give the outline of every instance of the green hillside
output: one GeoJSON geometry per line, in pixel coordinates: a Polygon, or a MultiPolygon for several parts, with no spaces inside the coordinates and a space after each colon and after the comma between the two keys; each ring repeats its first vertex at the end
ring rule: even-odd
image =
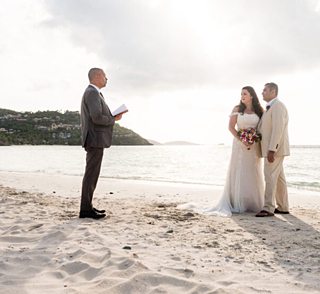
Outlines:
{"type": "MultiPolygon", "coordinates": [[[[12,110],[0,109],[0,145],[22,145],[26,144],[35,145],[81,145],[80,128],[80,116],[78,111],[68,111],[64,112],[54,111],[22,112],[17,112],[12,110]]],[[[132,131],[115,123],[113,137],[113,145],[151,145],[148,141],[132,131]]]]}

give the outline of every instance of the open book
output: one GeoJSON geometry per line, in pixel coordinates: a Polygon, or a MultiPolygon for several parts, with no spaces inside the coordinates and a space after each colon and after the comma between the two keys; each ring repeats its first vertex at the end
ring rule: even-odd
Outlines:
{"type": "Polygon", "coordinates": [[[114,116],[128,112],[128,109],[125,104],[123,104],[120,106],[112,112],[113,117],[114,116]]]}

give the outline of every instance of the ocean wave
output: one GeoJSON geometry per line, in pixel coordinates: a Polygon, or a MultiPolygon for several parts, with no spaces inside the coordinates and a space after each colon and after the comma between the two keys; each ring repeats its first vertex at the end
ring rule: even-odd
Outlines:
{"type": "Polygon", "coordinates": [[[154,182],[169,183],[178,184],[182,184],[199,185],[212,186],[219,187],[223,187],[223,185],[219,184],[214,184],[212,183],[195,181],[181,180],[161,179],[157,178],[134,176],[129,176],[125,177],[119,176],[99,176],[102,178],[112,179],[131,180],[145,181],[154,182]]]}
{"type": "MultiPolygon", "coordinates": [[[[181,147],[155,147],[149,148],[131,147],[121,148],[113,147],[102,163],[101,177],[119,179],[124,179],[168,183],[204,185],[214,187],[223,187],[227,172],[230,154],[230,147],[203,146],[190,148],[181,147]]],[[[1,150],[0,171],[9,172],[39,173],[78,176],[83,176],[85,168],[85,159],[82,151],[74,148],[43,146],[40,148],[36,146],[11,146],[1,150]]],[[[320,160],[320,148],[313,146],[297,146],[292,148],[291,156],[285,159],[284,165],[288,186],[298,190],[320,191],[320,160]]]]}
{"type": "Polygon", "coordinates": [[[305,182],[299,181],[297,182],[289,182],[288,185],[290,187],[302,190],[316,191],[316,192],[320,191],[320,183],[318,182],[305,182]]]}

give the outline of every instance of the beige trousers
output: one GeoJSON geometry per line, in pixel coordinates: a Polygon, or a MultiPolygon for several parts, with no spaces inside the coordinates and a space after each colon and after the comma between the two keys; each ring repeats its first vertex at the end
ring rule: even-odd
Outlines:
{"type": "Polygon", "coordinates": [[[264,162],[264,173],[266,186],[265,189],[265,203],[263,209],[269,212],[273,213],[277,204],[277,209],[281,211],[289,211],[288,196],[286,181],[283,167],[283,163],[284,157],[275,157],[274,163],[269,163],[265,157],[264,162]]]}

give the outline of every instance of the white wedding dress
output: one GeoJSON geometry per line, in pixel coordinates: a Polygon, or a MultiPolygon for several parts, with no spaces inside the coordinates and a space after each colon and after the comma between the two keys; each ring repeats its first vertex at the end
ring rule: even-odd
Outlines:
{"type": "MultiPolygon", "coordinates": [[[[256,149],[260,147],[255,143],[250,146],[250,150],[236,138],[233,141],[232,152],[223,193],[219,202],[216,206],[204,208],[198,207],[193,203],[180,205],[178,208],[192,210],[198,213],[217,215],[229,217],[233,213],[254,212],[258,212],[262,209],[264,202],[264,186],[262,166],[262,159],[258,157],[259,151],[256,149]]],[[[238,129],[256,128],[260,118],[255,114],[247,114],[233,113],[230,115],[237,115],[237,125],[238,129]]]]}

